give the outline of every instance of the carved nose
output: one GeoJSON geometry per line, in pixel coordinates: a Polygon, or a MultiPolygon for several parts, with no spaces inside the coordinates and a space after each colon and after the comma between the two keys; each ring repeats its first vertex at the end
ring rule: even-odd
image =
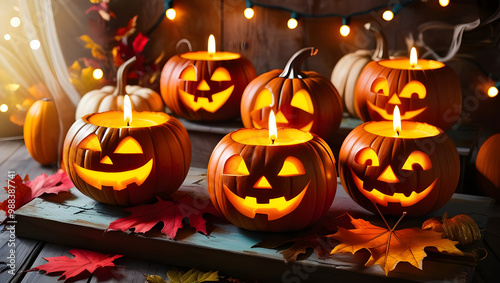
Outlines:
{"type": "Polygon", "coordinates": [[[393,94],[393,95],[390,99],[388,103],[391,104],[396,105],[400,105],[401,103],[400,99],[399,98],[396,94],[393,94]]]}
{"type": "Polygon", "coordinates": [[[276,115],[275,116],[276,122],[279,123],[288,123],[288,121],[284,115],[281,111],[278,111],[276,115]]]}
{"type": "Polygon", "coordinates": [[[377,180],[382,181],[388,183],[398,183],[400,182],[396,175],[394,173],[390,165],[382,172],[382,173],[378,178],[377,180]]]}
{"type": "Polygon", "coordinates": [[[113,165],[113,163],[111,159],[107,156],[105,156],[105,157],[101,159],[100,163],[102,164],[106,164],[113,165]]]}
{"type": "Polygon", "coordinates": [[[207,82],[203,79],[202,80],[198,85],[197,90],[203,91],[207,91],[211,89],[210,88],[207,82]]]}
{"type": "Polygon", "coordinates": [[[265,177],[266,176],[262,176],[254,185],[254,188],[263,189],[272,189],[272,188],[268,181],[265,177]]]}

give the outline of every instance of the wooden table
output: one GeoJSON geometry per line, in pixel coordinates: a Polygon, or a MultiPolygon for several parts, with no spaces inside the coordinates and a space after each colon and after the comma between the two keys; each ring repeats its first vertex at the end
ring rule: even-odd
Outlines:
{"type": "MultiPolygon", "coordinates": [[[[23,271],[46,262],[43,257],[69,255],[68,250],[76,247],[90,249],[102,252],[122,253],[127,256],[116,261],[122,268],[118,268],[119,279],[112,279],[106,282],[144,282],[143,274],[156,274],[164,277],[171,265],[193,267],[205,270],[219,270],[223,275],[247,279],[257,279],[261,282],[327,282],[345,279],[349,281],[435,281],[471,282],[476,264],[471,258],[452,258],[432,255],[424,260],[424,271],[420,271],[406,264],[402,264],[386,278],[382,270],[377,266],[365,269],[356,257],[348,256],[324,260],[317,259],[314,254],[309,258],[293,264],[285,264],[282,257],[274,250],[250,247],[270,234],[245,231],[223,221],[214,221],[211,227],[211,233],[208,237],[188,229],[180,231],[176,242],[158,233],[151,233],[146,236],[119,232],[104,232],[110,222],[123,215],[123,211],[117,208],[100,204],[82,195],[73,188],[69,196],[38,198],[19,210],[16,216],[17,221],[16,228],[18,234],[16,240],[16,272],[14,276],[7,273],[8,269],[4,265],[0,272],[0,282],[54,282],[57,278],[36,272],[24,273],[23,271]]],[[[23,176],[28,173],[32,179],[42,173],[54,173],[56,168],[50,167],[42,167],[31,159],[22,141],[0,141],[0,172],[15,171],[23,176]]],[[[446,210],[452,215],[458,213],[466,213],[472,216],[482,228],[486,227],[493,201],[488,198],[456,194],[447,206],[433,215],[440,215],[446,210]]],[[[355,216],[377,220],[371,213],[365,211],[349,199],[339,184],[337,196],[327,217],[335,217],[344,211],[348,211],[355,216]]],[[[207,198],[204,186],[204,169],[192,168],[189,175],[180,191],[198,195],[201,198],[207,198]]],[[[3,244],[0,250],[1,256],[8,255],[7,241],[10,234],[4,231],[0,235],[0,240],[3,244]]],[[[96,282],[96,277],[87,280],[81,280],[76,282],[96,282]]],[[[423,219],[413,219],[415,223],[423,219]]]]}

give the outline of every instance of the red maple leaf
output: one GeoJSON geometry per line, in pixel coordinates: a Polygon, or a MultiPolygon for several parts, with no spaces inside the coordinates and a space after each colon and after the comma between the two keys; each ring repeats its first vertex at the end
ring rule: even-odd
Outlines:
{"type": "Polygon", "coordinates": [[[69,279],[77,276],[86,271],[87,271],[91,274],[95,272],[98,268],[105,267],[113,267],[116,265],[112,262],[118,258],[122,257],[124,255],[116,255],[112,256],[103,254],[98,252],[79,249],[73,249],[68,252],[74,256],[74,258],[70,258],[66,256],[43,258],[48,261],[48,263],[34,267],[26,272],[35,271],[46,271],[48,275],[51,273],[62,272],[62,274],[58,280],[65,279],[69,279]]]}
{"type": "Polygon", "coordinates": [[[52,175],[48,176],[44,173],[39,176],[32,181],[28,181],[28,175],[25,176],[24,181],[18,174],[11,180],[7,180],[8,185],[4,187],[8,194],[7,198],[0,205],[0,210],[4,210],[6,214],[11,214],[8,210],[16,210],[37,197],[45,193],[50,193],[57,194],[60,192],[68,190],[74,186],[65,171],[59,170],[58,172],[52,175]],[[13,203],[15,207],[12,207],[13,203]],[[10,203],[11,207],[9,207],[10,203]]]}
{"type": "Polygon", "coordinates": [[[152,229],[158,222],[163,222],[163,227],[161,232],[167,235],[174,240],[178,230],[183,227],[183,219],[187,217],[189,220],[189,225],[207,236],[206,223],[202,216],[205,212],[218,215],[214,207],[209,203],[205,203],[201,205],[195,205],[192,198],[186,194],[176,202],[163,200],[159,198],[157,202],[153,204],[144,204],[133,207],[124,209],[132,213],[130,216],[117,219],[110,224],[107,230],[126,231],[134,227],[134,233],[144,233],[152,229]]]}

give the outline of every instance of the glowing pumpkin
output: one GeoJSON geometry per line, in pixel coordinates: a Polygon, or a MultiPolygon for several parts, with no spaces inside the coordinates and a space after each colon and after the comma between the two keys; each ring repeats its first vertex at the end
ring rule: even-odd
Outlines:
{"type": "Polygon", "coordinates": [[[336,177],[335,160],[329,147],[322,139],[313,134],[299,131],[295,129],[279,129],[302,141],[294,144],[269,146],[248,142],[248,138],[258,137],[263,130],[267,135],[267,130],[249,129],[241,129],[225,136],[215,148],[210,159],[207,172],[207,185],[210,197],[212,202],[219,212],[235,225],[249,230],[272,231],[286,231],[302,229],[312,224],[328,211],[336,193],[336,177]]]}
{"type": "Polygon", "coordinates": [[[408,122],[403,121],[403,125],[407,131],[416,131],[416,136],[409,138],[401,138],[380,134],[380,124],[393,122],[367,122],[355,128],[346,138],[341,146],[339,158],[339,175],[344,188],[354,201],[366,209],[376,213],[375,204],[383,214],[399,216],[405,211],[411,216],[419,216],[438,209],[444,205],[452,196],[458,183],[460,171],[460,165],[458,153],[452,140],[441,130],[428,124],[408,122]]]}
{"type": "Polygon", "coordinates": [[[180,117],[197,121],[212,121],[233,119],[239,115],[239,107],[243,91],[247,85],[256,75],[253,65],[249,60],[236,53],[218,52],[213,57],[201,52],[191,52],[171,57],[163,68],[160,82],[162,98],[169,109],[180,117]]]}
{"type": "Polygon", "coordinates": [[[136,205],[154,200],[156,196],[166,196],[176,191],[182,183],[189,169],[191,157],[191,146],[187,131],[177,119],[161,112],[140,112],[134,113],[134,119],[151,121],[154,125],[139,127],[128,127],[106,126],[106,122],[119,116],[123,117],[123,112],[111,111],[109,112],[86,115],[74,123],[68,132],[64,144],[63,155],[66,171],[76,187],[84,194],[100,202],[125,206],[136,205]]]}
{"type": "Polygon", "coordinates": [[[488,196],[500,201],[500,149],[500,133],[497,133],[486,139],[479,149],[475,163],[477,172],[476,177],[478,185],[478,189],[486,196],[488,196]]]}
{"type": "Polygon", "coordinates": [[[342,104],[338,92],[329,80],[318,73],[313,71],[301,71],[301,66],[304,59],[317,53],[317,49],[310,47],[297,51],[289,60],[284,70],[275,70],[262,74],[251,82],[246,88],[241,101],[241,117],[245,128],[267,128],[269,114],[272,109],[276,114],[276,120],[278,127],[290,127],[314,133],[325,139],[330,138],[339,128],[342,117],[342,104]]]}
{"type": "Polygon", "coordinates": [[[401,59],[374,61],[370,62],[362,71],[357,82],[355,92],[355,109],[358,116],[364,121],[375,120],[375,121],[392,120],[394,108],[397,104],[401,112],[401,119],[428,123],[446,131],[458,120],[462,106],[461,87],[456,73],[441,62],[419,59],[417,67],[412,67],[407,58],[401,59]]]}

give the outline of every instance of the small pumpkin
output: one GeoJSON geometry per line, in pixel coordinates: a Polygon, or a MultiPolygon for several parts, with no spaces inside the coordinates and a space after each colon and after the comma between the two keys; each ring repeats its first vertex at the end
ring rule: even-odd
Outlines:
{"type": "MultiPolygon", "coordinates": [[[[404,211],[409,216],[420,216],[440,208],[451,198],[456,189],[460,174],[460,163],[458,153],[454,143],[443,131],[430,125],[436,130],[433,136],[427,136],[407,138],[400,138],[378,134],[379,125],[387,122],[375,122],[371,121],[360,125],[351,131],[342,144],[339,155],[339,175],[344,188],[351,198],[362,207],[376,213],[376,204],[382,214],[387,215],[401,216],[404,211]]],[[[402,124],[404,128],[408,129],[413,126],[403,120],[402,124]]]]}
{"type": "Polygon", "coordinates": [[[303,60],[316,54],[318,50],[312,47],[307,47],[296,52],[289,60],[283,70],[273,70],[263,74],[253,80],[246,88],[241,101],[241,117],[245,128],[267,128],[269,115],[272,109],[276,115],[277,127],[290,127],[314,133],[325,139],[329,139],[339,128],[342,117],[342,104],[338,92],[329,80],[318,73],[313,71],[302,71],[301,67],[303,60]]]}
{"type": "Polygon", "coordinates": [[[263,141],[267,139],[268,131],[256,129],[243,129],[230,133],[223,138],[214,149],[209,162],[207,172],[207,187],[212,202],[218,211],[235,225],[248,230],[271,231],[285,231],[300,230],[313,224],[329,209],[336,193],[336,177],[335,160],[329,147],[326,142],[316,135],[289,128],[284,130],[288,136],[304,141],[296,144],[267,146],[247,142],[249,137],[260,137],[264,131],[263,141]]]}
{"type": "Polygon", "coordinates": [[[445,238],[456,241],[459,241],[459,245],[465,246],[470,244],[475,241],[479,240],[481,237],[481,232],[477,224],[474,219],[469,216],[465,214],[459,214],[451,218],[448,218],[448,214],[446,211],[441,218],[431,218],[426,220],[422,225],[422,229],[431,229],[437,232],[443,233],[443,238],[445,238]]]}
{"type": "Polygon", "coordinates": [[[438,127],[446,131],[458,120],[462,107],[461,89],[457,74],[443,63],[430,60],[419,60],[416,68],[411,66],[406,58],[388,60],[372,61],[365,66],[357,81],[355,91],[355,109],[358,116],[364,121],[376,120],[374,121],[392,120],[396,104],[401,112],[401,119],[427,123],[438,127]]]}
{"type": "Polygon", "coordinates": [[[379,26],[374,23],[367,23],[363,26],[374,35],[376,40],[376,47],[374,51],[361,49],[343,56],[336,64],[331,75],[331,81],[338,91],[342,101],[344,109],[353,117],[357,117],[354,105],[355,102],[354,97],[356,83],[361,72],[366,65],[371,61],[376,61],[389,58],[387,41],[379,26]]]}
{"type": "Polygon", "coordinates": [[[476,177],[479,190],[485,195],[500,201],[500,150],[499,152],[500,144],[500,132],[491,136],[483,142],[478,152],[475,163],[476,167],[476,177]]]}
{"type": "Polygon", "coordinates": [[[133,118],[137,120],[150,121],[156,121],[156,125],[140,127],[118,127],[106,126],[109,117],[119,116],[123,117],[123,111],[111,111],[103,113],[89,114],[76,121],[69,130],[66,136],[63,149],[63,158],[66,171],[78,190],[89,197],[103,203],[125,206],[136,205],[154,200],[156,196],[162,197],[167,196],[176,191],[180,186],[188,173],[191,157],[191,145],[187,131],[177,119],[162,112],[134,112],[133,118]]]}
{"type": "Polygon", "coordinates": [[[52,99],[44,98],[33,103],[26,115],[23,130],[24,140],[28,151],[34,160],[43,165],[51,164],[58,161],[58,157],[60,128],[58,114],[54,101],[52,99]]]}
{"type": "Polygon", "coordinates": [[[127,74],[128,70],[136,60],[136,57],[134,56],[120,66],[117,72],[117,86],[109,86],[109,85],[97,90],[93,90],[85,94],[81,99],[76,109],[75,118],[77,120],[88,114],[116,110],[123,110],[123,105],[124,95],[128,94],[131,100],[132,108],[136,111],[145,111],[164,112],[164,106],[160,95],[152,89],[146,88],[136,85],[126,85],[127,74]]]}
{"type": "Polygon", "coordinates": [[[227,52],[218,52],[211,57],[204,51],[190,52],[174,56],[169,59],[162,70],[160,84],[162,98],[168,108],[179,117],[195,121],[217,121],[233,119],[239,115],[241,96],[248,83],[256,77],[255,68],[249,60],[239,54],[227,52]]]}

